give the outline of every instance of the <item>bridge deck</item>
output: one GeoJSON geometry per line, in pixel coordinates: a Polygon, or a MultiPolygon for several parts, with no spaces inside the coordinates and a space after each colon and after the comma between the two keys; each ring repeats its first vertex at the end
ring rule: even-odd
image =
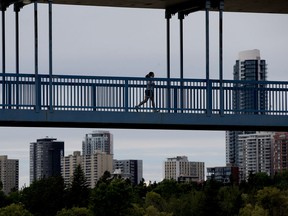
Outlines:
{"type": "Polygon", "coordinates": [[[288,82],[256,81],[246,81],[224,80],[221,84],[218,80],[192,79],[177,79],[155,78],[155,98],[156,108],[159,112],[154,113],[148,102],[137,111],[134,106],[143,101],[147,78],[123,77],[70,76],[66,75],[60,75],[2,74],[0,78],[0,125],[5,126],[79,127],[132,128],[186,129],[217,130],[238,130],[242,129],[265,130],[278,130],[288,131],[288,82]],[[249,95],[249,101],[253,100],[253,107],[246,104],[242,106],[245,101],[238,101],[236,106],[234,97],[238,95],[249,95]]]}

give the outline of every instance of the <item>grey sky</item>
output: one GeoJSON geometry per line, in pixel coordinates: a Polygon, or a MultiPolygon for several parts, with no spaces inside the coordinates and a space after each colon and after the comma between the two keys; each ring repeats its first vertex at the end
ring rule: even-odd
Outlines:
{"type": "MultiPolygon", "coordinates": [[[[166,77],[166,23],[163,10],[115,8],[53,5],[53,74],[60,74],[123,76],[131,76],[144,77],[147,72],[154,71],[157,77],[166,77]]],[[[162,180],[162,163],[166,158],[181,155],[187,155],[190,161],[204,161],[206,166],[225,165],[225,132],[207,131],[121,130],[108,130],[114,134],[114,159],[142,159],[144,163],[144,180],[158,181],[162,180]]],[[[251,49],[260,49],[261,57],[268,62],[268,80],[287,80],[286,63],[288,54],[287,31],[288,16],[279,14],[224,13],[224,79],[231,79],[234,64],[240,51],[251,49]]],[[[46,136],[54,137],[65,142],[65,155],[70,154],[75,150],[81,150],[81,143],[85,133],[90,133],[93,129],[34,128],[0,128],[1,154],[7,154],[9,158],[20,158],[20,184],[29,183],[29,143],[46,136]]],[[[195,78],[205,78],[205,16],[204,12],[195,12],[184,19],[184,77],[195,78]]],[[[20,15],[20,73],[34,73],[34,55],[33,4],[22,9],[20,15]]],[[[39,5],[39,73],[48,73],[48,5],[39,5]]],[[[211,78],[218,78],[218,13],[212,12],[210,16],[210,66],[211,78]]],[[[7,39],[6,72],[15,72],[14,15],[11,7],[6,11],[7,39]]],[[[179,77],[179,22],[176,15],[171,19],[171,69],[172,77],[179,77]]],[[[2,53],[0,61],[2,66],[2,53]]]]}

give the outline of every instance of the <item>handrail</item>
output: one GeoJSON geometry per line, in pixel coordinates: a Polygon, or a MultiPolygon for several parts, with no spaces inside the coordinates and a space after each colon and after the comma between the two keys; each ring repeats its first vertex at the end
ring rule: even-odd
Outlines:
{"type": "MultiPolygon", "coordinates": [[[[67,75],[44,75],[38,74],[36,78],[34,74],[14,74],[6,73],[0,75],[0,109],[35,109],[35,111],[43,110],[96,111],[131,112],[136,112],[135,106],[140,103],[143,99],[146,86],[146,78],[134,77],[85,76],[67,75]],[[50,92],[52,92],[52,104],[49,103],[50,92]],[[52,85],[49,84],[51,80],[52,85]]],[[[227,115],[232,114],[288,115],[288,82],[282,81],[253,81],[223,80],[220,86],[220,80],[211,79],[208,83],[205,79],[200,79],[154,78],[155,84],[155,101],[157,109],[161,112],[182,113],[217,114],[223,113],[227,115]],[[207,105],[207,100],[209,103],[209,108],[207,105]],[[220,91],[224,91],[222,95],[220,91]],[[221,107],[221,99],[223,103],[221,107]],[[170,104],[166,103],[170,100],[170,104]]],[[[139,112],[151,112],[151,108],[149,102],[139,108],[139,112]]]]}

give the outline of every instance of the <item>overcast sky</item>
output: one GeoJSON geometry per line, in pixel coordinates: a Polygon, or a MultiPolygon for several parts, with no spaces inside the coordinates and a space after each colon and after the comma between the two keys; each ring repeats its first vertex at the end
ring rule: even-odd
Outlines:
{"type": "MultiPolygon", "coordinates": [[[[144,77],[147,72],[154,70],[156,77],[166,77],[166,27],[165,12],[160,10],[116,8],[53,5],[53,74],[91,75],[124,76],[144,77]]],[[[225,166],[225,131],[130,130],[103,128],[109,130],[114,136],[114,159],[143,159],[145,181],[161,181],[163,177],[162,166],[167,157],[186,155],[190,161],[204,161],[206,166],[225,166]]],[[[288,32],[288,15],[275,14],[224,13],[224,79],[232,79],[233,67],[240,51],[254,49],[259,49],[262,57],[268,63],[268,80],[287,80],[288,32]]],[[[5,128],[0,128],[1,155],[7,155],[11,159],[20,159],[20,185],[29,184],[29,143],[46,136],[53,137],[65,142],[65,156],[76,150],[81,150],[81,144],[85,134],[98,129],[36,128],[5,128]]],[[[184,18],[184,78],[205,78],[205,12],[196,12],[184,18]]],[[[20,11],[20,73],[34,73],[34,54],[33,5],[29,5],[20,11]]],[[[39,73],[48,74],[48,6],[39,4],[39,73]]],[[[13,6],[6,11],[6,73],[15,72],[15,32],[13,6]]],[[[211,78],[218,78],[218,39],[218,13],[212,12],[210,16],[210,68],[211,78]]],[[[179,77],[179,22],[176,15],[171,19],[171,77],[179,77]]],[[[0,62],[2,66],[2,52],[0,62]]]]}

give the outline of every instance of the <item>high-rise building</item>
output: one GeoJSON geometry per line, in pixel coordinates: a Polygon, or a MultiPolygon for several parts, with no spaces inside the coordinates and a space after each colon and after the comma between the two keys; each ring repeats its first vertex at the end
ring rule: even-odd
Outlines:
{"type": "Polygon", "coordinates": [[[276,132],[273,137],[272,152],[272,163],[273,167],[272,173],[274,174],[278,172],[287,171],[288,169],[288,132],[276,132]]]}
{"type": "Polygon", "coordinates": [[[18,190],[19,184],[19,160],[15,159],[7,159],[9,158],[5,155],[1,155],[3,156],[0,156],[0,181],[2,182],[3,190],[2,188],[3,191],[6,195],[12,191],[10,190],[18,190]]]}
{"type": "Polygon", "coordinates": [[[78,165],[82,166],[82,159],[81,152],[79,151],[75,151],[74,150],[73,155],[69,155],[61,158],[61,174],[64,180],[64,183],[67,184],[71,183],[73,175],[75,170],[78,165]]]}
{"type": "Polygon", "coordinates": [[[95,187],[97,182],[103,175],[105,171],[112,173],[113,169],[113,156],[112,154],[108,154],[105,152],[97,151],[92,154],[88,155],[83,155],[82,164],[83,171],[84,171],[87,182],[90,188],[94,188],[95,187]]]}
{"type": "Polygon", "coordinates": [[[89,155],[96,151],[106,152],[108,154],[113,154],[113,135],[108,131],[92,131],[94,132],[85,135],[85,138],[83,142],[82,143],[82,149],[83,155],[89,155]]]}
{"type": "Polygon", "coordinates": [[[71,183],[73,176],[75,170],[78,165],[80,165],[84,173],[85,177],[87,181],[87,185],[91,188],[94,188],[98,180],[101,178],[105,171],[112,173],[113,169],[113,155],[105,153],[106,152],[96,151],[92,154],[86,155],[81,155],[79,150],[72,153],[74,154],[68,156],[62,157],[61,162],[61,170],[62,176],[64,179],[65,184],[67,184],[71,183]]]}
{"type": "Polygon", "coordinates": [[[179,181],[182,179],[201,182],[205,180],[205,167],[204,162],[189,162],[187,156],[176,156],[178,157],[171,158],[167,158],[167,161],[164,162],[164,178],[167,179],[173,179],[177,181],[179,181]]]}
{"type": "MultiPolygon", "coordinates": [[[[264,114],[266,109],[266,103],[267,103],[265,91],[260,92],[255,90],[256,87],[265,87],[260,85],[256,83],[250,82],[246,84],[234,83],[242,88],[241,90],[233,92],[233,109],[235,113],[256,114],[264,114]]],[[[261,59],[259,50],[255,49],[256,50],[251,50],[243,51],[239,53],[239,58],[234,66],[234,80],[257,81],[265,81],[267,76],[267,71],[266,64],[265,60],[261,59]]],[[[254,134],[256,131],[226,131],[226,163],[235,165],[240,167],[241,162],[242,158],[239,154],[242,148],[239,144],[238,139],[239,135],[244,134],[254,134]]]]}
{"type": "Polygon", "coordinates": [[[134,185],[139,184],[143,177],[143,164],[142,160],[114,160],[113,163],[113,167],[114,173],[115,173],[123,177],[124,178],[130,179],[131,183],[136,184],[134,185]]]}
{"type": "Polygon", "coordinates": [[[60,176],[61,174],[61,159],[64,155],[64,142],[62,141],[55,141],[58,139],[53,138],[49,138],[48,137],[41,139],[37,139],[37,141],[35,142],[30,143],[30,183],[31,183],[36,180],[53,176],[60,176]]]}
{"type": "Polygon", "coordinates": [[[271,168],[272,161],[271,158],[271,148],[273,140],[274,132],[257,132],[253,134],[243,134],[238,137],[239,146],[241,146],[241,149],[239,149],[239,154],[241,159],[241,163],[239,165],[240,180],[248,180],[249,175],[250,173],[254,174],[259,172],[266,173],[269,175],[271,175],[272,166],[271,168]]]}

